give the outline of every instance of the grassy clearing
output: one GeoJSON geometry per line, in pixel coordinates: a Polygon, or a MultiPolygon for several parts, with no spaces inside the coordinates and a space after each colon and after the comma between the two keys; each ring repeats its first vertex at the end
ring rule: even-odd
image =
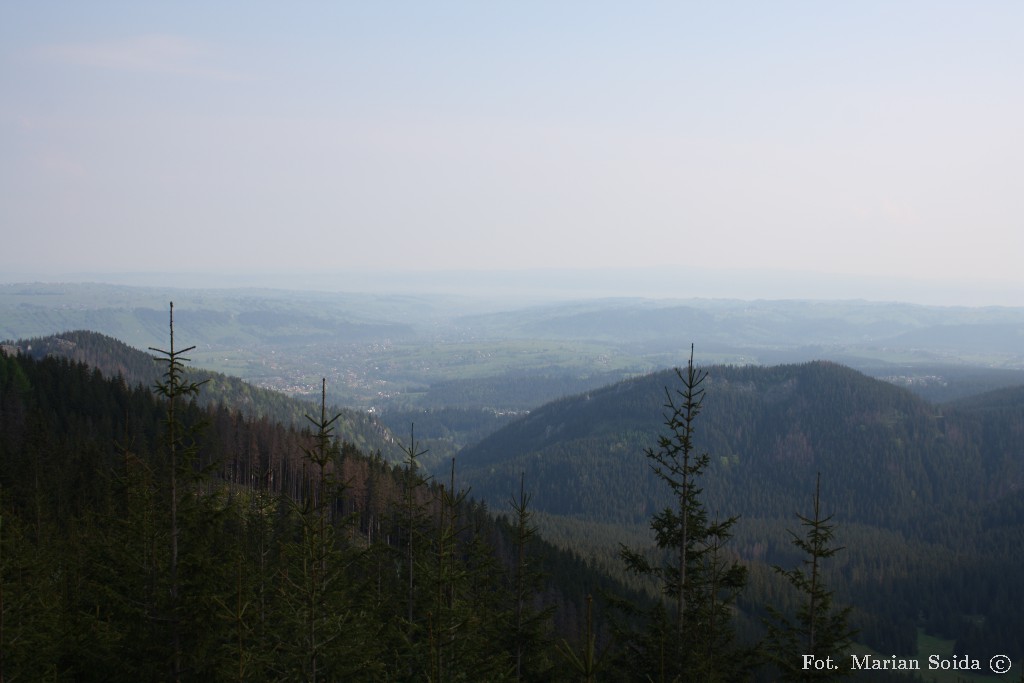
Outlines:
{"type": "Polygon", "coordinates": [[[955,641],[942,639],[925,633],[922,629],[918,629],[918,660],[921,667],[921,677],[927,683],[959,683],[991,681],[1001,681],[1005,682],[1014,681],[1020,672],[1020,662],[1016,663],[1011,671],[1005,674],[997,675],[991,673],[987,659],[979,656],[982,671],[929,670],[929,656],[937,655],[941,658],[952,659],[955,641]]]}
{"type": "MultiPolygon", "coordinates": [[[[922,629],[918,629],[917,645],[919,654],[916,659],[921,669],[916,674],[923,683],[983,683],[1000,681],[1004,683],[1010,683],[1017,680],[1020,670],[1021,662],[1016,663],[1010,671],[1000,676],[990,672],[988,659],[979,655],[981,671],[945,670],[941,669],[929,670],[929,657],[935,655],[942,659],[952,660],[955,642],[926,634],[922,629]]],[[[880,660],[888,660],[889,654],[880,653],[859,643],[854,643],[850,650],[850,654],[858,655],[871,655],[880,660]]],[[[862,671],[854,680],[870,680],[870,672],[862,671]]]]}

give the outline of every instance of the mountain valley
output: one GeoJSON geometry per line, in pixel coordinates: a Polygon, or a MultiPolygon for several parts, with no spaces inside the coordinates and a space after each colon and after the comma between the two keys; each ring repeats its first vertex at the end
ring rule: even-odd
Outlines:
{"type": "MultiPolygon", "coordinates": [[[[622,543],[658,559],[648,520],[674,502],[644,456],[664,430],[666,400],[679,391],[679,340],[691,332],[708,379],[694,444],[710,456],[700,494],[712,515],[738,518],[726,548],[749,571],[749,584],[736,603],[741,638],[759,639],[769,604],[785,591],[772,566],[800,563],[790,538],[809,506],[820,474],[822,503],[843,548],[826,575],[839,603],[850,605],[859,644],[885,656],[928,656],[917,649],[924,636],[954,641],[955,652],[977,656],[1007,653],[1019,661],[1024,595],[1012,569],[1024,561],[1024,381],[1014,338],[1021,328],[1017,310],[947,311],[891,305],[710,302],[578,302],[468,315],[411,300],[372,303],[357,296],[362,314],[330,312],[326,296],[269,312],[263,299],[243,311],[239,294],[211,296],[201,314],[175,304],[178,339],[200,338],[192,364],[219,357],[218,371],[188,369],[214,425],[211,443],[230,443],[223,430],[244,420],[309,429],[320,409],[310,376],[321,374],[339,437],[353,450],[400,472],[411,448],[435,485],[448,481],[501,518],[524,485],[552,567],[570,562],[556,553],[573,555],[616,591],[635,591],[637,601],[656,599],[657,589],[625,571],[618,554],[622,543]],[[282,395],[257,377],[269,354],[298,387],[297,366],[313,357],[300,389],[282,395]],[[368,381],[334,387],[353,371],[320,356],[343,336],[368,381]],[[247,336],[248,358],[250,377],[232,378],[231,345],[247,336]],[[380,382],[376,396],[355,390],[380,382]],[[943,313],[960,322],[937,327],[943,313]],[[767,364],[772,358],[799,362],[767,364]]],[[[112,306],[26,308],[9,287],[0,302],[18,309],[20,318],[6,317],[7,331],[98,322],[106,331],[19,334],[4,344],[6,357],[62,358],[89,366],[129,387],[152,387],[162,376],[147,347],[163,347],[154,316],[129,290],[112,306]],[[128,344],[111,333],[134,326],[128,344]]],[[[556,627],[568,638],[581,629],[578,590],[571,610],[560,602],[556,627]]],[[[6,471],[3,491],[19,491],[16,472],[6,471]]]]}

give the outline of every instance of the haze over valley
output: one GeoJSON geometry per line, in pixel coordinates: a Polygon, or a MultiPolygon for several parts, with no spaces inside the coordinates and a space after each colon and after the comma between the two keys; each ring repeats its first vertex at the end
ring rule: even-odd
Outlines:
{"type": "Polygon", "coordinates": [[[476,398],[459,399],[454,392],[517,377],[560,379],[564,385],[533,395],[502,395],[495,384],[488,408],[526,410],[571,391],[680,364],[692,341],[699,341],[697,358],[706,363],[767,365],[814,360],[833,360],[921,391],[932,398],[948,398],[1015,383],[1024,363],[1024,309],[947,307],[861,301],[600,298],[538,301],[493,301],[464,294],[364,294],[245,289],[176,289],[64,283],[0,284],[0,338],[12,340],[82,329],[104,333],[143,350],[159,337],[166,300],[172,296],[179,305],[178,328],[198,346],[193,355],[197,365],[241,377],[255,385],[305,397],[319,392],[320,377],[327,377],[330,393],[343,405],[360,408],[469,406],[476,398]],[[447,390],[444,401],[430,397],[447,390]]]}

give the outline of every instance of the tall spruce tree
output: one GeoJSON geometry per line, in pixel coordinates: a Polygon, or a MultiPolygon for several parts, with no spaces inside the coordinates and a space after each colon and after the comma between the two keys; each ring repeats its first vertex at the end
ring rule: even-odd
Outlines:
{"type": "Polygon", "coordinates": [[[182,403],[198,396],[201,383],[189,382],[184,378],[184,363],[190,360],[182,355],[196,348],[175,349],[173,303],[171,301],[169,317],[169,348],[165,350],[152,347],[148,349],[157,354],[156,359],[166,365],[162,380],[156,383],[155,392],[166,400],[165,441],[169,481],[169,525],[170,529],[168,575],[169,604],[167,613],[164,617],[170,625],[171,653],[171,679],[180,680],[183,671],[182,648],[182,623],[181,567],[179,545],[181,534],[180,506],[190,497],[188,484],[196,451],[195,443],[181,416],[182,403]]]}
{"type": "Polygon", "coordinates": [[[801,565],[789,571],[774,565],[774,571],[785,579],[801,595],[795,615],[789,616],[770,606],[771,620],[766,622],[767,630],[765,648],[768,658],[779,668],[782,681],[819,681],[834,680],[851,674],[850,670],[840,665],[837,669],[804,667],[804,655],[811,655],[822,662],[829,657],[837,665],[844,659],[855,632],[848,625],[850,607],[837,609],[833,607],[833,592],[825,586],[823,562],[844,549],[833,545],[835,525],[831,523],[832,515],[822,517],[820,503],[820,472],[817,477],[813,502],[813,517],[796,514],[805,530],[803,536],[790,531],[793,544],[806,555],[801,565]]]}
{"type": "Polygon", "coordinates": [[[503,606],[499,600],[503,575],[473,508],[467,501],[468,491],[456,486],[454,458],[448,484],[434,487],[435,530],[432,546],[433,562],[425,568],[423,579],[430,585],[432,596],[427,602],[430,652],[430,681],[508,681],[511,668],[508,654],[501,646],[504,622],[503,606]]]}
{"type": "Polygon", "coordinates": [[[668,602],[647,615],[646,632],[625,635],[625,668],[654,680],[741,681],[753,665],[749,652],[737,646],[730,619],[735,599],[746,583],[746,568],[727,558],[723,548],[738,517],[711,522],[702,499],[701,480],[710,462],[709,454],[697,450],[694,440],[696,421],[702,409],[708,372],[693,365],[693,346],[686,369],[675,369],[682,388],[665,389],[664,423],[668,431],[659,436],[657,447],[644,451],[655,474],[670,488],[676,504],[654,515],[651,522],[660,559],[652,561],[647,554],[621,546],[620,554],[629,571],[656,581],[668,602]]]}
{"type": "Polygon", "coordinates": [[[459,515],[466,493],[455,489],[455,464],[453,458],[450,481],[447,487],[443,484],[436,490],[436,518],[432,544],[433,555],[425,577],[430,586],[431,596],[428,602],[428,634],[430,658],[430,680],[450,680],[459,669],[463,655],[457,635],[465,629],[466,616],[461,609],[459,591],[465,579],[465,566],[459,562],[459,537],[462,530],[459,515]]]}
{"type": "Polygon", "coordinates": [[[598,674],[605,670],[604,653],[598,651],[597,644],[597,637],[594,629],[592,607],[593,599],[591,595],[586,596],[586,613],[584,629],[579,646],[579,653],[565,638],[558,644],[557,651],[562,657],[566,680],[575,681],[582,683],[596,683],[598,674]]]}
{"type": "Polygon", "coordinates": [[[409,444],[398,444],[406,457],[399,473],[401,491],[398,503],[393,509],[399,542],[397,550],[400,555],[396,562],[401,586],[396,593],[402,597],[404,604],[396,607],[396,613],[403,614],[404,618],[394,622],[401,631],[391,649],[396,658],[395,667],[406,677],[420,676],[430,670],[431,656],[429,645],[430,624],[426,613],[431,595],[427,578],[433,565],[431,554],[432,538],[432,521],[429,516],[430,478],[422,473],[419,458],[428,452],[421,449],[415,437],[415,427],[411,424],[409,444]]]}
{"type": "Polygon", "coordinates": [[[519,495],[511,497],[514,564],[512,576],[512,608],[511,621],[513,641],[512,650],[516,681],[543,680],[550,678],[552,665],[545,653],[550,643],[551,618],[554,611],[553,607],[540,608],[536,605],[535,597],[543,587],[543,576],[530,554],[531,542],[537,537],[537,528],[533,520],[534,513],[529,507],[532,496],[525,491],[525,474],[521,473],[519,495]]]}
{"type": "Polygon", "coordinates": [[[322,380],[321,413],[317,418],[306,416],[316,429],[311,446],[302,448],[304,456],[304,474],[299,499],[289,501],[291,518],[297,525],[297,542],[285,543],[285,564],[281,583],[280,608],[277,615],[287,632],[282,638],[282,652],[279,675],[283,678],[314,682],[319,681],[351,680],[357,675],[372,679],[382,668],[376,645],[359,604],[362,573],[358,568],[361,553],[349,543],[351,516],[337,517],[336,513],[346,485],[340,478],[341,449],[332,432],[340,414],[329,418],[326,408],[326,380],[322,380]]]}

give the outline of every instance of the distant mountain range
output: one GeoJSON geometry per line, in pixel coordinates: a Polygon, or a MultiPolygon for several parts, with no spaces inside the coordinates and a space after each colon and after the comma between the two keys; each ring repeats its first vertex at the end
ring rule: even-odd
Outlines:
{"type": "Polygon", "coordinates": [[[175,300],[180,338],[198,346],[193,357],[198,365],[246,379],[253,384],[307,397],[319,394],[320,377],[327,377],[329,393],[338,404],[366,408],[444,408],[462,404],[453,389],[477,405],[509,410],[529,410],[560,396],[556,387],[577,391],[593,386],[592,377],[609,382],[681,364],[691,342],[697,345],[698,360],[705,363],[768,365],[830,359],[907,387],[937,401],[1024,382],[1024,309],[947,307],[861,301],[599,298],[539,301],[489,300],[471,287],[462,294],[380,294],[260,289],[179,289],[80,283],[0,284],[0,340],[23,339],[86,329],[114,337],[143,350],[165,337],[168,300],[175,300]],[[501,384],[524,379],[556,378],[548,390],[501,392],[501,384]]]}

